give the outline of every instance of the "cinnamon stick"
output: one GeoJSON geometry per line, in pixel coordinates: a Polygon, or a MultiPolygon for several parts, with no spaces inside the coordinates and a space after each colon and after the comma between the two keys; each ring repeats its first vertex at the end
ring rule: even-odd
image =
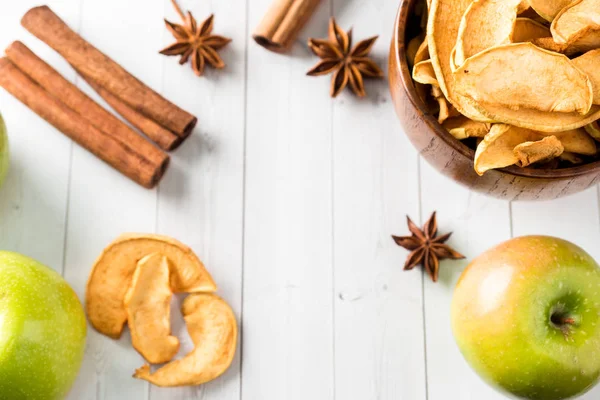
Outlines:
{"type": "Polygon", "coordinates": [[[80,115],[40,86],[18,68],[7,58],[0,58],[0,85],[36,113],[76,142],[139,184],[147,188],[152,188],[157,184],[163,175],[168,165],[169,159],[165,157],[162,163],[155,163],[142,156],[136,151],[121,141],[95,127],[91,122],[80,115]]]}
{"type": "Polygon", "coordinates": [[[80,73],[82,77],[110,106],[126,120],[142,132],[162,149],[167,150],[174,150],[182,143],[183,139],[152,120],[147,118],[130,107],[108,91],[84,75],[80,73]]]}
{"type": "Polygon", "coordinates": [[[254,40],[260,45],[272,51],[279,52],[284,52],[291,47],[298,34],[302,28],[310,18],[320,2],[320,0],[274,0],[262,21],[256,29],[253,35],[254,40]]]}
{"type": "Polygon", "coordinates": [[[197,118],[176,106],[145,85],[114,61],[87,42],[71,29],[47,6],[42,6],[31,9],[26,13],[21,22],[24,27],[59,53],[74,67],[89,79],[109,92],[134,110],[164,127],[183,139],[189,135],[197,122],[197,118]]]}
{"type": "Polygon", "coordinates": [[[9,46],[5,51],[7,58],[24,73],[49,93],[86,119],[97,128],[133,149],[150,162],[158,165],[163,163],[168,157],[165,153],[155,147],[117,118],[103,108],[36,55],[23,43],[16,41],[9,46]]]}

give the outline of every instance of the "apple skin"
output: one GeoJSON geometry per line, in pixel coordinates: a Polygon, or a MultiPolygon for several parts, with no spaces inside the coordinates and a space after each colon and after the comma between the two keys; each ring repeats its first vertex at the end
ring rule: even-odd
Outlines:
{"type": "Polygon", "coordinates": [[[452,329],[459,348],[470,366],[487,382],[519,398],[535,400],[563,400],[584,393],[597,384],[600,374],[600,268],[591,256],[575,245],[564,240],[543,236],[527,236],[510,240],[482,254],[466,268],[457,284],[451,306],[452,329]]]}
{"type": "Polygon", "coordinates": [[[5,124],[3,119],[0,114],[0,187],[2,186],[5,180],[9,167],[9,149],[8,138],[5,124]]]}
{"type": "Polygon", "coordinates": [[[4,400],[47,400],[64,399],[71,387],[78,373],[84,354],[86,334],[86,319],[81,305],[75,293],[63,278],[53,270],[28,257],[12,252],[0,251],[0,398],[4,400]]]}

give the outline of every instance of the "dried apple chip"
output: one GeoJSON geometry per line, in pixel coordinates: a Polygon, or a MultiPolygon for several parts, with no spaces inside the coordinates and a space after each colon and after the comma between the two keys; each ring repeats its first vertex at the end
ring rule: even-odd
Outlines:
{"type": "Polygon", "coordinates": [[[101,333],[113,338],[119,338],[127,318],[124,302],[126,293],[130,286],[138,261],[151,253],[160,253],[167,257],[172,266],[170,273],[170,283],[172,292],[216,292],[216,286],[212,278],[202,263],[189,247],[169,237],[149,234],[127,234],[119,237],[104,250],[94,265],[87,284],[86,297],[86,312],[93,327],[101,333]]]}
{"type": "Polygon", "coordinates": [[[600,141],[600,125],[597,120],[585,126],[585,131],[593,138],[598,141],[600,141]]]}
{"type": "Polygon", "coordinates": [[[596,144],[591,136],[587,134],[585,130],[580,128],[566,131],[553,133],[554,136],[561,142],[564,147],[565,151],[578,154],[587,155],[595,155],[597,151],[596,144]]]}
{"type": "Polygon", "coordinates": [[[591,82],[593,90],[593,104],[600,104],[600,49],[596,49],[588,52],[572,60],[573,64],[579,69],[587,75],[591,82]]]}
{"type": "Polygon", "coordinates": [[[469,118],[462,116],[458,116],[446,120],[443,124],[443,127],[454,137],[459,140],[463,140],[472,137],[484,138],[491,128],[491,124],[470,120],[469,118]]]}
{"type": "Polygon", "coordinates": [[[145,380],[157,386],[168,387],[194,385],[200,385],[216,378],[225,372],[230,365],[234,357],[237,344],[237,324],[232,310],[226,302],[214,294],[200,293],[189,295],[184,301],[182,310],[189,334],[195,346],[194,350],[181,359],[170,362],[152,374],[149,365],[144,365],[135,372],[134,377],[145,380]]]}
{"type": "Polygon", "coordinates": [[[548,112],[577,113],[586,114],[592,106],[593,94],[591,83],[587,76],[573,65],[569,59],[563,55],[544,50],[530,43],[518,43],[494,47],[484,51],[468,59],[455,73],[455,88],[458,93],[475,101],[480,105],[489,104],[503,107],[513,110],[528,109],[548,112]]]}
{"type": "Polygon", "coordinates": [[[564,148],[560,141],[554,136],[547,136],[541,140],[533,142],[527,142],[517,145],[514,149],[514,154],[517,159],[516,164],[521,167],[526,167],[532,164],[540,162],[546,162],[559,156],[564,152],[564,148]]]}
{"type": "Polygon", "coordinates": [[[525,109],[513,110],[509,108],[492,104],[479,104],[468,98],[474,107],[478,108],[481,112],[492,120],[520,127],[548,133],[552,133],[565,131],[582,127],[600,118],[600,106],[594,105],[586,115],[582,115],[578,113],[569,113],[547,112],[529,109],[525,109]]]}
{"type": "Polygon", "coordinates": [[[454,85],[453,64],[451,57],[457,40],[460,23],[463,15],[473,0],[432,0],[431,3],[427,28],[428,47],[433,66],[439,85],[448,101],[462,114],[476,121],[492,122],[484,116],[468,102],[464,102],[464,97],[455,95],[454,85]]]}
{"type": "Polygon", "coordinates": [[[552,35],[556,43],[569,44],[582,37],[590,32],[600,30],[600,0],[575,0],[569,5],[561,10],[552,22],[551,29],[552,35]]]}
{"type": "Polygon", "coordinates": [[[414,37],[408,44],[406,50],[406,55],[408,63],[411,68],[415,63],[415,57],[422,42],[421,38],[417,37],[414,37]]]}
{"type": "Polygon", "coordinates": [[[577,165],[583,164],[584,160],[584,159],[574,153],[564,152],[558,158],[562,161],[569,162],[570,164],[577,165]]]}
{"type": "Polygon", "coordinates": [[[559,12],[569,5],[573,0],[529,0],[530,6],[541,16],[546,20],[550,22],[559,14],[559,12]]]}
{"type": "Polygon", "coordinates": [[[525,12],[531,8],[530,3],[529,5],[529,0],[521,0],[520,4],[518,6],[517,10],[517,14],[521,14],[525,12]]]}
{"type": "Polygon", "coordinates": [[[176,337],[171,335],[170,322],[170,302],[172,295],[169,277],[169,264],[167,258],[158,253],[154,253],[143,258],[138,262],[130,287],[125,297],[125,303],[128,325],[130,329],[133,347],[150,363],[164,363],[172,360],[179,350],[179,341],[176,337]]]}
{"type": "Polygon", "coordinates": [[[417,51],[414,58],[414,63],[416,64],[422,61],[429,60],[430,56],[428,46],[428,40],[426,36],[424,40],[421,44],[417,50],[417,51]]]}
{"type": "Polygon", "coordinates": [[[518,18],[516,19],[512,38],[512,42],[515,43],[530,42],[535,39],[544,38],[550,38],[551,36],[550,30],[547,27],[536,21],[528,18],[518,18]]]}
{"type": "Polygon", "coordinates": [[[466,59],[485,50],[495,46],[511,43],[512,34],[521,0],[474,0],[465,12],[462,18],[459,29],[454,55],[454,63],[458,68],[464,63],[466,59]]]}
{"type": "Polygon", "coordinates": [[[514,153],[515,146],[527,142],[536,141],[540,139],[540,135],[533,131],[504,124],[494,124],[489,133],[478,146],[475,155],[474,164],[476,173],[482,175],[487,171],[491,169],[503,168],[515,164],[518,160],[514,153]]]}
{"type": "Polygon", "coordinates": [[[426,60],[418,63],[414,66],[413,71],[413,80],[419,83],[427,85],[439,86],[439,84],[432,66],[431,60],[426,60]]]}
{"type": "Polygon", "coordinates": [[[556,43],[552,37],[533,39],[532,43],[544,49],[555,52],[564,54],[570,57],[579,53],[585,53],[596,49],[600,47],[600,30],[586,32],[582,37],[569,44],[564,44],[556,43]]]}

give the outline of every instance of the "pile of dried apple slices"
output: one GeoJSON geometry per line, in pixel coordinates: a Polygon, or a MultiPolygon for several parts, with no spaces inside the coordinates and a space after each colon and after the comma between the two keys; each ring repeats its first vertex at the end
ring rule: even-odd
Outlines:
{"type": "Polygon", "coordinates": [[[215,294],[217,287],[204,265],[189,247],[172,238],[149,234],[126,234],[119,237],[106,248],[97,260],[89,277],[86,294],[86,313],[91,324],[98,332],[115,339],[120,338],[126,321],[130,329],[133,347],[151,364],[167,363],[152,373],[148,363],[135,372],[134,377],[165,387],[199,385],[215,379],[227,370],[235,355],[237,339],[237,325],[234,313],[229,305],[215,294]],[[183,302],[181,310],[190,336],[195,348],[182,359],[173,360],[179,349],[179,340],[171,334],[170,321],[170,300],[173,293],[190,293],[183,302]]]}

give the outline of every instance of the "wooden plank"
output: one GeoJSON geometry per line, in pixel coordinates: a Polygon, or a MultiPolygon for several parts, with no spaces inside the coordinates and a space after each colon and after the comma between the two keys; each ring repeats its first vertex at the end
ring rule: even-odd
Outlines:
{"type": "MultiPolygon", "coordinates": [[[[159,190],[158,217],[158,232],[178,238],[193,248],[204,262],[219,287],[218,294],[228,301],[240,320],[241,315],[243,211],[244,185],[244,132],[246,28],[244,22],[246,15],[245,2],[212,2],[180,1],[181,8],[192,12],[199,23],[214,12],[214,33],[231,38],[232,42],[220,52],[227,65],[224,70],[217,71],[207,67],[204,78],[195,76],[190,65],[180,66],[177,58],[161,58],[165,69],[163,94],[199,118],[198,128],[173,155],[171,168],[159,190]]],[[[194,399],[240,400],[240,354],[239,347],[237,357],[225,375],[205,385],[189,388],[167,388],[151,387],[151,400],[194,399]]],[[[182,356],[192,348],[178,307],[173,310],[175,317],[174,331],[185,340],[178,356],[182,356]]],[[[169,21],[179,21],[169,2],[165,1],[169,21]]],[[[172,44],[173,38],[165,31],[164,45],[172,44]]]]}
{"type": "MultiPolygon", "coordinates": [[[[335,390],[337,399],[426,399],[421,275],[417,273],[404,273],[402,267],[406,253],[392,241],[390,234],[404,234],[406,229],[406,214],[417,215],[419,210],[417,154],[402,131],[392,105],[386,81],[365,80],[367,97],[359,100],[348,89],[333,101],[334,236],[335,316],[335,390]]],[[[334,14],[341,28],[347,30],[352,26],[354,43],[375,35],[381,35],[370,54],[381,67],[385,67],[397,1],[351,3],[339,0],[334,2],[334,14]]],[[[322,85],[320,96],[327,96],[328,79],[321,79],[322,85]]],[[[326,37],[326,31],[322,28],[319,36],[326,37]]]]}
{"type": "Polygon", "coordinates": [[[460,274],[469,261],[484,251],[498,243],[510,238],[509,203],[474,193],[443,176],[422,160],[421,165],[422,204],[422,222],[426,220],[434,210],[438,210],[439,233],[454,232],[448,243],[466,256],[467,260],[455,261],[442,261],[438,283],[431,282],[428,276],[425,276],[425,292],[426,350],[429,400],[446,400],[451,393],[452,398],[464,400],[501,400],[505,397],[486,385],[467,364],[460,353],[452,336],[450,320],[450,307],[453,291],[460,274]]]}
{"type": "MultiPolygon", "coordinates": [[[[0,89],[0,109],[8,129],[11,163],[9,173],[5,184],[0,191],[0,241],[3,249],[17,251],[37,259],[58,271],[62,272],[67,200],[67,192],[69,172],[70,140],[6,92],[0,89]]],[[[25,41],[40,56],[53,65],[69,79],[73,79],[74,75],[63,61],[45,45],[24,32],[20,25],[20,19],[28,9],[37,4],[33,1],[22,1],[5,6],[0,14],[0,48],[4,50],[12,41],[26,37],[25,41]]],[[[79,20],[78,0],[65,0],[61,1],[50,1],[49,5],[62,14],[71,23],[77,25],[79,20]]]]}
{"type": "MultiPolygon", "coordinates": [[[[600,219],[598,206],[599,197],[597,188],[590,188],[584,192],[558,200],[541,202],[515,202],[512,206],[512,216],[513,232],[515,236],[538,234],[556,236],[574,242],[592,255],[596,260],[600,260],[600,248],[598,244],[600,240],[600,231],[598,227],[600,219]]],[[[598,399],[600,395],[600,385],[579,399],[584,400],[598,399]]]]}
{"type": "MultiPolygon", "coordinates": [[[[70,186],[65,275],[82,299],[91,266],[104,247],[118,235],[126,231],[154,232],[156,224],[156,191],[149,191],[134,184],[81,148],[74,145],[70,186]]],[[[158,2],[108,0],[101,2],[82,2],[81,34],[93,44],[154,89],[160,89],[162,74],[161,58],[156,54],[163,40],[162,20],[164,13],[163,4],[158,2]]],[[[85,361],[76,385],[69,397],[73,399],[144,399],[148,397],[149,385],[145,382],[133,379],[130,375],[145,362],[132,348],[128,330],[119,341],[104,337],[90,328],[85,361]]],[[[88,87],[79,80],[80,86],[98,99],[88,87]]]]}
{"type": "MultiPolygon", "coordinates": [[[[327,96],[327,83],[304,76],[315,61],[309,54],[304,44],[308,36],[303,33],[288,55],[272,54],[251,41],[248,48],[245,229],[244,284],[242,398],[268,400],[333,399],[332,298],[332,263],[331,103],[327,96]]],[[[249,10],[249,36],[270,5],[271,0],[251,0],[249,10]]],[[[329,10],[324,3],[310,21],[305,32],[325,32],[329,10]]]]}

